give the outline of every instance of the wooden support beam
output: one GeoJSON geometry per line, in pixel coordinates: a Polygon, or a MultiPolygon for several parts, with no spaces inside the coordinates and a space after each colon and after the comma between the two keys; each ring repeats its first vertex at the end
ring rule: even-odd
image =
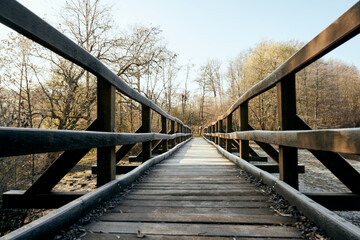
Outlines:
{"type": "MultiPolygon", "coordinates": [[[[279,165],[277,164],[255,164],[253,165],[261,169],[270,173],[280,173],[279,169],[279,165]]],[[[298,165],[297,168],[297,173],[305,173],[305,166],[303,165],[298,165]]]]}
{"type": "MultiPolygon", "coordinates": [[[[137,167],[139,166],[137,165],[116,165],[116,173],[117,175],[124,174],[125,174],[131,171],[137,167]]],[[[97,165],[94,165],[92,166],[91,167],[92,174],[97,174],[97,165]]]]}
{"type": "Polygon", "coordinates": [[[303,193],[307,196],[316,202],[332,211],[360,211],[360,196],[359,194],[347,193],[303,193]]]}
{"type": "Polygon", "coordinates": [[[249,146],[249,154],[254,157],[260,157],[255,151],[252,147],[249,146]]]}
{"type": "MultiPolygon", "coordinates": [[[[355,194],[360,194],[360,173],[345,160],[342,156],[337,153],[324,151],[310,150],[309,151],[327,168],[347,187],[355,194]]],[[[299,130],[311,130],[311,127],[306,124],[299,116],[296,116],[296,125],[299,130]]]]}
{"type": "Polygon", "coordinates": [[[267,157],[255,156],[250,156],[249,159],[249,161],[258,162],[267,162],[268,158],[267,157]]]}
{"type": "MultiPolygon", "coordinates": [[[[97,107],[98,131],[113,132],[115,131],[115,88],[109,83],[101,78],[97,78],[97,107]]],[[[115,146],[111,146],[109,147],[102,147],[97,149],[97,163],[98,167],[97,184],[97,188],[115,179],[116,173],[116,161],[115,146]]]]}
{"type": "MultiPolygon", "coordinates": [[[[127,145],[122,145],[118,150],[116,153],[116,163],[117,163],[126,156],[126,154],[137,144],[125,144],[127,145]]],[[[143,132],[143,129],[141,125],[136,131],[135,133],[139,133],[143,132]]]]}
{"type": "MultiPolygon", "coordinates": [[[[226,119],[227,123],[226,124],[226,133],[230,133],[232,129],[232,114],[229,114],[226,119]]],[[[232,152],[232,143],[231,139],[226,139],[226,149],[228,152],[232,152]]]]}
{"type": "Polygon", "coordinates": [[[3,193],[2,198],[2,208],[34,208],[47,209],[58,208],[84,195],[84,192],[53,192],[33,194],[25,194],[25,190],[13,190],[3,193]]]}
{"type": "MultiPolygon", "coordinates": [[[[287,78],[277,83],[278,109],[278,114],[280,130],[296,130],[296,103],[295,80],[295,73],[287,78]]],[[[297,171],[298,159],[298,153],[297,148],[281,146],[280,144],[279,149],[280,180],[282,180],[294,188],[298,190],[298,175],[297,171]]]]}
{"type": "MultiPolygon", "coordinates": [[[[143,132],[146,133],[150,133],[151,131],[151,111],[150,107],[146,106],[147,105],[142,105],[142,122],[143,132]]],[[[151,158],[152,153],[151,150],[151,141],[147,141],[142,143],[142,161],[144,162],[151,158]]]]}
{"type": "MultiPolygon", "coordinates": [[[[240,112],[239,110],[240,115],[239,117],[240,131],[247,131],[248,129],[248,102],[245,102],[240,105],[240,112]]],[[[239,143],[239,157],[247,161],[249,160],[249,141],[247,140],[240,140],[239,143]]]]}
{"type": "MultiPolygon", "coordinates": [[[[275,162],[279,163],[279,154],[277,150],[272,146],[270,144],[261,142],[255,141],[256,144],[260,146],[259,147],[271,157],[275,162]]],[[[248,129],[251,130],[255,130],[249,123],[248,125],[248,129]]]]}
{"type": "MultiPolygon", "coordinates": [[[[91,149],[82,149],[80,150],[71,150],[63,152],[49,167],[30,187],[24,194],[30,194],[45,193],[51,191],[60,180],[80,161],[91,149]]],[[[90,131],[94,131],[98,128],[97,125],[97,119],[85,130],[90,131]]]]}

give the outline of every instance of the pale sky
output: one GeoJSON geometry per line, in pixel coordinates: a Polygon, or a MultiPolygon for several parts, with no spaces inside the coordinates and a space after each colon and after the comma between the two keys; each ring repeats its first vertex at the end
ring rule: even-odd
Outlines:
{"type": "MultiPolygon", "coordinates": [[[[139,24],[147,26],[159,26],[163,31],[163,37],[169,49],[177,53],[181,64],[185,65],[189,62],[198,66],[202,65],[209,59],[219,59],[223,65],[223,70],[226,69],[228,60],[234,58],[243,50],[253,47],[261,40],[265,39],[278,41],[296,40],[307,43],[358,1],[355,0],[251,0],[139,0],[104,0],[105,4],[111,5],[113,17],[120,28],[125,28],[130,25],[139,24]]],[[[51,25],[56,26],[58,13],[65,1],[45,0],[19,0],[19,2],[41,17],[45,17],[51,25]]],[[[333,57],[355,65],[360,69],[360,60],[359,56],[360,48],[359,35],[352,40],[331,53],[327,57],[333,57]]],[[[2,39],[7,31],[5,26],[0,24],[0,36],[2,39]]],[[[192,80],[196,77],[196,70],[191,73],[192,80]]],[[[185,72],[179,74],[179,78],[184,78],[185,72]]]]}

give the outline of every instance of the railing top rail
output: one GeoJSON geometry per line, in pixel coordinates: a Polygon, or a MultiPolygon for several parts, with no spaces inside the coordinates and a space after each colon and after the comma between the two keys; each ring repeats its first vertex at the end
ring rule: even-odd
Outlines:
{"type": "Polygon", "coordinates": [[[128,85],[119,77],[93,56],[57,30],[26,8],[14,0],[0,0],[0,22],[32,40],[76,64],[95,75],[96,76],[105,80],[115,87],[116,89],[130,98],[140,103],[149,107],[161,115],[173,121],[175,121],[183,125],[188,128],[182,121],[168,114],[153,102],[128,85]]]}
{"type": "Polygon", "coordinates": [[[239,98],[236,101],[223,115],[219,116],[215,122],[211,123],[213,125],[217,121],[224,119],[232,113],[243,103],[250,100],[275,86],[280,81],[286,79],[286,77],[299,71],[309,65],[348,40],[360,33],[360,2],[358,2],[335,21],[286,61],[268,76],[252,87],[239,98]]]}

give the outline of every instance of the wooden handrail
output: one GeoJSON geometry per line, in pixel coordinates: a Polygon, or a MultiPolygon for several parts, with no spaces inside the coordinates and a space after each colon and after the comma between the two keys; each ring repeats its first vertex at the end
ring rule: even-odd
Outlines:
{"type": "Polygon", "coordinates": [[[34,129],[28,128],[14,128],[0,127],[0,157],[24,155],[27,154],[51,152],[102,147],[131,144],[150,141],[154,140],[173,139],[184,136],[189,136],[192,134],[178,133],[173,134],[151,133],[121,133],[103,132],[81,131],[59,130],[34,129]]]}
{"type": "Polygon", "coordinates": [[[296,73],[353,37],[360,33],[360,2],[358,2],[317,36],[265,78],[245,92],[226,112],[205,128],[205,136],[214,141],[219,142],[221,138],[227,141],[226,151],[232,152],[231,140],[240,140],[241,147],[239,147],[241,158],[247,160],[249,155],[248,140],[256,141],[259,145],[274,144],[279,146],[279,152],[273,149],[268,151],[278,162],[280,166],[280,179],[284,181],[293,187],[298,189],[298,174],[297,167],[298,157],[297,148],[307,149],[345,185],[354,193],[360,194],[360,186],[356,183],[360,181],[360,173],[345,160],[339,153],[360,154],[360,144],[358,140],[360,135],[360,129],[344,129],[312,130],[296,113],[296,93],[295,89],[296,73]],[[276,86],[277,90],[279,131],[246,131],[253,129],[247,124],[248,118],[248,101],[276,86]],[[241,132],[234,132],[230,131],[232,123],[232,114],[240,107],[240,120],[241,132]],[[225,119],[227,120],[227,133],[216,132],[214,126],[225,119]]]}
{"type": "Polygon", "coordinates": [[[349,154],[360,154],[360,142],[358,141],[360,134],[360,129],[328,129],[324,130],[317,130],[281,131],[262,131],[258,130],[252,131],[240,131],[229,133],[210,133],[204,135],[215,137],[220,137],[226,139],[230,139],[249,140],[272,144],[311,150],[328,151],[349,154]]]}

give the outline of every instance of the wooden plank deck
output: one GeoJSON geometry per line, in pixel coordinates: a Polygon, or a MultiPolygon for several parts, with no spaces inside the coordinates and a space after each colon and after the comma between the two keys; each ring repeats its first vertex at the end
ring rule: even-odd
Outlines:
{"type": "Polygon", "coordinates": [[[239,169],[222,156],[210,145],[200,138],[195,138],[186,145],[170,158],[157,165],[143,181],[135,186],[129,193],[124,196],[124,200],[110,212],[103,216],[97,221],[85,226],[87,233],[82,239],[138,239],[137,234],[138,230],[145,235],[145,239],[192,239],[196,240],[213,239],[301,239],[301,233],[292,226],[294,219],[277,215],[269,206],[267,201],[268,197],[260,190],[246,180],[240,178],[238,174],[239,169]]]}

